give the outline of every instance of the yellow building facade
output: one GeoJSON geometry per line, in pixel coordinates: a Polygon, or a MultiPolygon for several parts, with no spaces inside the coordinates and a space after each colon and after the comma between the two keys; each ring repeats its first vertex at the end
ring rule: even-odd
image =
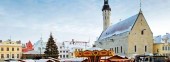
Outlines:
{"type": "Polygon", "coordinates": [[[153,48],[154,55],[155,54],[157,55],[170,56],[170,44],[168,43],[154,43],[153,48]]]}
{"type": "Polygon", "coordinates": [[[22,55],[22,45],[20,41],[15,41],[17,42],[9,40],[5,41],[2,41],[1,39],[0,44],[0,60],[14,59],[20,59],[22,55]]]}

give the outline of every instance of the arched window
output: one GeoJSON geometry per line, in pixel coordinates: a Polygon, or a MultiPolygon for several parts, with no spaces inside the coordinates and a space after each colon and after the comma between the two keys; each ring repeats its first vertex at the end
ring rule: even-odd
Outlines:
{"type": "Polygon", "coordinates": [[[143,29],[141,32],[141,35],[144,35],[144,31],[147,29],[143,29]]]}

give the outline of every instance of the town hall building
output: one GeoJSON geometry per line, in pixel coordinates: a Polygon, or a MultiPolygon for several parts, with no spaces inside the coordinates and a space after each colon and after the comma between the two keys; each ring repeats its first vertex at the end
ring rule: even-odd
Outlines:
{"type": "Polygon", "coordinates": [[[103,12],[103,30],[101,34],[97,40],[95,41],[95,45],[103,49],[112,50],[114,51],[116,55],[122,55],[126,56],[131,57],[135,55],[141,55],[152,54],[153,52],[153,34],[143,14],[141,8],[139,12],[139,13],[136,14],[132,16],[113,25],[110,25],[110,22],[111,8],[109,7],[108,0],[104,0],[104,5],[102,10],[103,12]]]}

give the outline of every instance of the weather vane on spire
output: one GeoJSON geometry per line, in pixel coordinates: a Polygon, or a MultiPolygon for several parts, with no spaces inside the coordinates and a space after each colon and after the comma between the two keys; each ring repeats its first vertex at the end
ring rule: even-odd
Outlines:
{"type": "Polygon", "coordinates": [[[140,1],[140,9],[141,11],[142,1],[141,0],[140,1]]]}

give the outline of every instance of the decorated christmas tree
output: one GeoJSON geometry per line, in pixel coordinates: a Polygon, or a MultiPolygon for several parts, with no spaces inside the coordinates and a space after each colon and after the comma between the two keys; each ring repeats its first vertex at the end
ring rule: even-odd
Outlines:
{"type": "Polygon", "coordinates": [[[57,59],[58,59],[58,53],[59,55],[58,50],[58,48],[56,44],[52,35],[52,32],[50,35],[50,39],[49,37],[48,41],[46,45],[46,49],[44,53],[45,53],[46,57],[51,57],[57,59]]]}

